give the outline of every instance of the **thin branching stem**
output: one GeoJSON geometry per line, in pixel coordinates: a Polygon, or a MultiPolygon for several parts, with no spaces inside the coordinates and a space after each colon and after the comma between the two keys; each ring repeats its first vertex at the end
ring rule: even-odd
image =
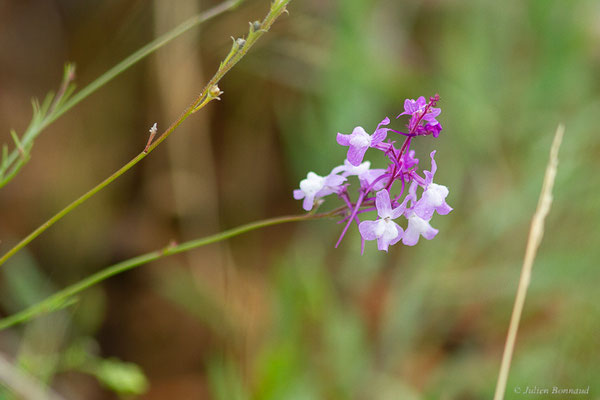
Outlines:
{"type": "MultiPolygon", "coordinates": [[[[27,148],[31,147],[35,138],[46,128],[61,116],[116,77],[132,66],[182,34],[194,27],[234,8],[241,3],[241,0],[227,0],[212,8],[188,19],[173,29],[150,42],[120,62],[82,89],[64,101],[61,101],[63,96],[67,91],[70,82],[73,78],[73,65],[67,65],[68,72],[72,73],[66,75],[52,104],[41,120],[35,120],[36,115],[21,140],[27,148]]],[[[11,180],[25,163],[24,159],[20,154],[19,149],[15,147],[13,151],[3,157],[4,166],[1,170],[6,171],[0,182],[0,188],[11,180]],[[11,170],[7,173],[8,166],[12,166],[11,170]]]]}
{"type": "Polygon", "coordinates": [[[0,265],[4,264],[7,260],[59,220],[107,186],[126,172],[143,159],[159,145],[180,125],[193,113],[204,107],[211,100],[218,97],[211,97],[211,91],[232,67],[243,58],[254,44],[264,33],[268,31],[273,23],[282,13],[286,11],[286,7],[290,0],[272,2],[271,9],[261,24],[261,29],[256,30],[251,29],[244,45],[233,54],[228,55],[227,62],[222,63],[217,71],[200,94],[194,101],[171,126],[158,137],[154,142],[135,157],[107,178],[64,208],[29,234],[16,245],[0,258],[0,265]]]}

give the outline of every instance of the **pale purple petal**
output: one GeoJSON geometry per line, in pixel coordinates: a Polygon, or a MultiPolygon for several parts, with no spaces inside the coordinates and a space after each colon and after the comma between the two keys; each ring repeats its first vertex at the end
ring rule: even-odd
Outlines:
{"type": "Polygon", "coordinates": [[[303,191],[299,189],[295,189],[293,192],[293,196],[295,200],[299,200],[305,197],[305,195],[303,191]]]}
{"type": "Polygon", "coordinates": [[[404,232],[400,226],[394,222],[384,218],[374,221],[362,221],[359,226],[359,231],[363,240],[373,240],[377,239],[378,249],[380,250],[387,251],[390,244],[394,244],[400,241],[404,232]]]}
{"type": "Polygon", "coordinates": [[[398,235],[393,239],[390,241],[390,245],[393,245],[397,243],[402,239],[404,235],[404,231],[403,230],[399,225],[394,222],[393,223],[398,231],[398,235]]]}
{"type": "Polygon", "coordinates": [[[359,166],[361,163],[368,148],[369,147],[362,147],[350,146],[348,150],[347,157],[348,160],[351,164],[355,166],[359,166]]]}
{"type": "Polygon", "coordinates": [[[416,204],[413,209],[414,213],[419,217],[426,220],[430,219],[433,215],[435,208],[432,204],[425,199],[424,195],[416,204]]]}
{"type": "Polygon", "coordinates": [[[337,143],[343,146],[349,146],[350,144],[350,139],[351,135],[341,134],[342,133],[337,133],[337,138],[336,136],[337,143]]]}
{"type": "Polygon", "coordinates": [[[379,123],[372,137],[371,147],[373,147],[384,140],[386,139],[388,128],[383,128],[381,127],[387,125],[391,122],[390,121],[388,117],[387,117],[379,123]]]}
{"type": "Polygon", "coordinates": [[[423,117],[424,120],[429,121],[433,121],[437,122],[436,119],[436,117],[440,115],[442,109],[438,108],[431,107],[428,111],[423,117]]]}
{"type": "Polygon", "coordinates": [[[409,246],[413,246],[417,244],[419,239],[419,233],[414,230],[411,230],[407,229],[404,233],[403,237],[402,238],[402,243],[405,245],[409,246]]]}
{"type": "Polygon", "coordinates": [[[322,189],[315,193],[315,198],[320,198],[324,197],[333,193],[340,193],[343,189],[341,185],[346,181],[345,177],[337,175],[330,175],[325,178],[324,185],[322,189]]]}
{"type": "Polygon", "coordinates": [[[378,214],[381,218],[386,218],[390,217],[392,212],[389,193],[387,190],[382,190],[376,193],[376,206],[378,214]]]}
{"type": "Polygon", "coordinates": [[[434,212],[440,210],[446,214],[452,210],[445,202],[445,198],[448,196],[449,192],[447,187],[437,184],[431,183],[424,192],[421,198],[417,203],[414,208],[415,213],[420,217],[427,220],[431,218],[434,212]]]}
{"type": "Polygon", "coordinates": [[[331,174],[325,178],[325,184],[326,186],[335,187],[339,186],[347,180],[345,177],[339,175],[331,174]]]}
{"type": "Polygon", "coordinates": [[[390,244],[393,244],[398,242],[403,234],[402,228],[397,224],[392,221],[388,221],[384,219],[377,221],[378,225],[375,233],[378,237],[378,249],[382,250],[387,252],[390,244]]]}
{"type": "Polygon", "coordinates": [[[406,114],[414,116],[420,111],[421,111],[426,107],[427,103],[426,99],[421,95],[416,101],[411,99],[406,99],[404,103],[404,112],[398,115],[396,118],[400,117],[402,115],[406,115],[406,114]]]}
{"type": "Polygon", "coordinates": [[[332,172],[332,174],[342,171],[342,176],[346,177],[354,175],[358,175],[359,177],[363,174],[369,171],[370,165],[371,165],[370,161],[366,161],[357,166],[354,166],[346,159],[343,166],[336,167],[332,172]]]}
{"type": "Polygon", "coordinates": [[[390,119],[387,117],[385,118],[378,124],[377,129],[378,129],[383,125],[389,125],[390,123],[390,119]]]}
{"type": "Polygon", "coordinates": [[[410,99],[406,99],[404,103],[404,113],[400,114],[412,114],[418,110],[418,106],[415,100],[410,99]]]}
{"type": "Polygon", "coordinates": [[[369,147],[373,147],[378,144],[385,140],[387,136],[387,133],[388,129],[386,128],[381,128],[376,130],[372,136],[371,146],[369,147]]]}
{"type": "Polygon", "coordinates": [[[426,186],[430,185],[437,170],[437,165],[434,159],[434,156],[436,152],[436,150],[435,150],[430,153],[431,161],[431,171],[425,171],[423,172],[426,178],[426,186]]]}
{"type": "Polygon", "coordinates": [[[451,207],[444,201],[440,206],[436,207],[436,212],[441,215],[446,215],[452,211],[454,209],[451,207]]]}
{"type": "Polygon", "coordinates": [[[378,250],[385,251],[387,252],[390,244],[390,241],[382,237],[380,238],[377,239],[378,250]]]}
{"type": "Polygon", "coordinates": [[[303,209],[307,211],[309,211],[313,208],[314,202],[314,195],[309,195],[305,197],[303,203],[303,209]]]}
{"type": "Polygon", "coordinates": [[[377,224],[377,221],[364,221],[360,223],[359,227],[359,231],[363,239],[368,240],[375,240],[377,237],[375,233],[376,228],[377,224]]]}
{"type": "Polygon", "coordinates": [[[437,170],[437,165],[435,161],[434,157],[436,153],[436,150],[434,150],[430,153],[431,163],[431,172],[432,176],[435,175],[435,174],[437,170]]]}
{"type": "Polygon", "coordinates": [[[326,186],[314,194],[314,198],[318,199],[324,197],[333,193],[337,193],[340,188],[336,187],[326,186]]]}
{"type": "Polygon", "coordinates": [[[402,240],[405,245],[411,246],[415,245],[418,241],[420,236],[423,236],[425,239],[430,240],[434,238],[437,234],[438,230],[431,227],[428,221],[419,217],[413,213],[408,219],[408,226],[405,232],[402,240]]]}
{"type": "Polygon", "coordinates": [[[424,238],[428,240],[432,240],[437,234],[440,231],[430,226],[428,222],[427,223],[427,229],[422,232],[421,233],[424,238]]]}
{"type": "Polygon", "coordinates": [[[332,175],[341,173],[346,171],[346,166],[344,165],[341,165],[334,167],[331,172],[332,175]]]}
{"type": "Polygon", "coordinates": [[[398,218],[405,212],[406,208],[406,199],[405,197],[405,201],[400,205],[392,210],[390,215],[391,219],[396,219],[398,218]]]}

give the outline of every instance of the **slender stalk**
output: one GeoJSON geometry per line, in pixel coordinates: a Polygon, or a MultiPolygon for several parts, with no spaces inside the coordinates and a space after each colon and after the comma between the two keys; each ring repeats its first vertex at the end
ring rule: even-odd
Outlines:
{"type": "Polygon", "coordinates": [[[192,17],[182,23],[172,30],[162,35],[144,46],[123,60],[83,89],[72,96],[70,100],[66,102],[59,112],[55,113],[53,118],[49,119],[46,124],[49,124],[101,87],[133,65],[182,34],[196,26],[205,22],[221,14],[234,8],[240,4],[242,0],[227,0],[208,10],[192,17]]]}
{"type": "MultiPolygon", "coordinates": [[[[63,104],[59,107],[56,107],[59,102],[55,102],[44,119],[38,124],[36,124],[26,131],[22,139],[24,145],[31,145],[33,140],[48,126],[65,113],[120,74],[158,49],[192,28],[221,14],[236,7],[243,0],[228,0],[204,12],[194,16],[185,21],[170,31],[150,42],[123,60],[82,89],[76,93],[63,104]]],[[[2,181],[0,187],[5,184],[13,178],[25,162],[20,159],[20,154],[18,149],[14,149],[5,159],[7,165],[11,165],[19,159],[19,164],[13,168],[7,178],[2,181]]],[[[59,99],[66,89],[63,84],[54,100],[59,99]]]]}
{"type": "Polygon", "coordinates": [[[24,247],[59,220],[111,183],[143,159],[161,143],[181,124],[193,113],[201,109],[212,100],[219,98],[213,94],[217,88],[217,84],[230,69],[241,60],[258,39],[267,31],[278,17],[286,10],[286,6],[290,0],[280,0],[273,3],[269,12],[258,30],[251,29],[244,45],[240,47],[234,41],[234,47],[201,93],[194,101],[172,125],[158,137],[155,142],[148,146],[139,154],[110,176],[64,208],[32,232],[0,258],[0,265],[4,264],[7,260],[24,247]]]}
{"type": "Polygon", "coordinates": [[[502,400],[504,396],[517,334],[527,292],[530,282],[533,263],[544,233],[544,221],[550,210],[552,199],[552,189],[556,174],[558,162],[558,153],[564,132],[564,125],[559,125],[556,131],[552,145],[548,164],[546,170],[542,188],[536,211],[532,219],[523,265],[507,336],[499,374],[494,397],[494,400],[502,400]]]}
{"type": "Polygon", "coordinates": [[[247,224],[206,237],[177,244],[173,243],[165,247],[118,263],[108,267],[84,279],[13,315],[0,320],[0,330],[19,324],[37,316],[57,310],[71,304],[72,297],[88,288],[113,276],[137,267],[162,258],[228,239],[241,234],[262,228],[286,223],[331,217],[344,210],[344,208],[339,208],[329,212],[317,214],[309,214],[286,216],[267,219],[247,224]]]}
{"type": "Polygon", "coordinates": [[[41,225],[23,239],[16,245],[0,258],[0,265],[4,264],[7,260],[33,240],[59,220],[83,203],[88,199],[108,185],[136,164],[148,154],[143,152],[137,156],[99,184],[84,194],[64,208],[41,225]]]}

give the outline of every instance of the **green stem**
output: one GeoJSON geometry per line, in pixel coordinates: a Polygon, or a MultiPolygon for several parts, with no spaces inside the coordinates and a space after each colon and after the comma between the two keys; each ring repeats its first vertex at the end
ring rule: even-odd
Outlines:
{"type": "Polygon", "coordinates": [[[180,35],[186,32],[192,28],[209,20],[235,7],[242,1],[238,0],[228,0],[212,8],[185,21],[172,30],[157,38],[123,60],[83,89],[74,95],[61,107],[60,111],[56,112],[45,124],[49,124],[101,87],[130,67],[180,35]]]}
{"type": "Polygon", "coordinates": [[[342,207],[326,213],[286,216],[262,220],[237,227],[206,237],[177,244],[172,244],[162,249],[153,251],[118,263],[108,267],[86,278],[15,314],[0,320],[0,331],[7,328],[26,321],[34,317],[60,309],[71,304],[72,297],[88,288],[113,276],[164,257],[184,252],[210,244],[222,241],[247,232],[266,227],[285,223],[329,217],[334,216],[345,209],[342,207]]]}
{"type": "Polygon", "coordinates": [[[136,164],[148,154],[142,152],[137,156],[99,184],[71,203],[37,228],[23,239],[16,245],[0,258],[0,265],[4,264],[7,260],[24,247],[59,220],[116,179],[136,164]]]}
{"type": "Polygon", "coordinates": [[[211,90],[223,77],[248,51],[259,38],[266,32],[267,32],[275,20],[285,11],[285,7],[290,0],[285,0],[272,4],[270,11],[261,24],[261,30],[255,31],[251,30],[244,46],[238,51],[225,63],[220,66],[220,67],[197,98],[171,126],[157,138],[155,142],[110,176],[64,208],[32,232],[0,258],[0,265],[3,265],[7,260],[58,221],[94,195],[119,177],[143,159],[161,143],[182,123],[193,113],[204,107],[209,102],[216,97],[210,97],[211,90]]]}
{"type": "MultiPolygon", "coordinates": [[[[27,130],[22,139],[23,143],[29,144],[48,126],[65,113],[89,96],[113,79],[132,66],[158,49],[192,28],[217,16],[235,7],[242,1],[238,0],[228,0],[212,8],[185,21],[175,28],[147,44],[126,58],[75,94],[71,98],[58,108],[52,110],[42,122],[27,130]]],[[[18,149],[15,149],[8,155],[7,164],[12,165],[20,156],[18,149]]],[[[25,162],[12,169],[9,178],[13,178],[25,162]]],[[[3,179],[3,184],[5,184],[11,179],[3,179]]]]}

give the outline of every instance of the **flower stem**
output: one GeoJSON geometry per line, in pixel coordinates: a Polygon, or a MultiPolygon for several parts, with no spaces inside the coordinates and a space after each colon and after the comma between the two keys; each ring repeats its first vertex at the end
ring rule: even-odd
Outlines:
{"type": "Polygon", "coordinates": [[[165,247],[118,263],[108,267],[80,281],[65,288],[45,299],[15,314],[0,320],[0,330],[25,322],[40,315],[61,309],[71,304],[72,297],[88,288],[113,276],[137,267],[162,258],[228,239],[241,234],[266,227],[292,222],[325,218],[335,216],[343,209],[339,208],[328,212],[317,214],[309,214],[286,216],[262,220],[237,227],[206,237],[189,241],[179,244],[170,244],[165,247]]]}
{"type": "Polygon", "coordinates": [[[284,0],[272,4],[271,9],[261,24],[261,29],[257,30],[251,30],[246,40],[245,45],[236,52],[232,56],[228,56],[228,61],[221,64],[219,68],[200,94],[194,101],[172,125],[158,137],[155,142],[110,176],[64,208],[40,226],[27,236],[0,258],[0,265],[4,264],[7,260],[59,220],[111,183],[143,159],[159,145],[181,124],[193,113],[204,107],[214,97],[210,97],[210,91],[237,62],[241,60],[258,39],[266,32],[267,32],[276,19],[286,10],[286,5],[292,0],[284,0]]]}
{"type": "MultiPolygon", "coordinates": [[[[355,206],[349,218],[347,223],[344,228],[338,240],[335,245],[335,248],[337,248],[341,242],[341,241],[345,235],[349,227],[355,219],[358,211],[367,192],[368,191],[361,191],[358,198],[355,206]]],[[[357,224],[358,226],[358,221],[357,224]]]]}

